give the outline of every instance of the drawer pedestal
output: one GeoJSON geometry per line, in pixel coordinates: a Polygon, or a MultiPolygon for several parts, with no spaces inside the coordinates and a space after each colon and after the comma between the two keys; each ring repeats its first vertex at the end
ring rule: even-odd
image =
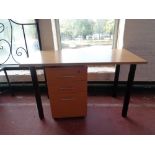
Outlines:
{"type": "Polygon", "coordinates": [[[62,67],[63,66],[59,67],[46,67],[45,70],[48,88],[49,97],[50,101],[52,116],[55,118],[76,117],[81,117],[86,116],[87,112],[87,67],[85,66],[71,66],[73,67],[68,66],[62,67]]]}

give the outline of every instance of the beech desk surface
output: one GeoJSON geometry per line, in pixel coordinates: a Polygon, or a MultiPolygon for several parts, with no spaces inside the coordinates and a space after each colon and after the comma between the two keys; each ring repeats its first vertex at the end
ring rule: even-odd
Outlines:
{"type": "Polygon", "coordinates": [[[43,65],[44,66],[55,66],[74,65],[104,65],[108,64],[112,65],[119,64],[142,64],[147,63],[147,61],[140,57],[125,49],[112,49],[114,50],[97,51],[81,50],[73,51],[75,50],[57,51],[46,51],[36,52],[30,55],[31,56],[27,59],[28,58],[23,59],[21,64],[19,65],[21,66],[25,66],[23,65],[30,66],[35,66],[35,67],[43,65]]]}

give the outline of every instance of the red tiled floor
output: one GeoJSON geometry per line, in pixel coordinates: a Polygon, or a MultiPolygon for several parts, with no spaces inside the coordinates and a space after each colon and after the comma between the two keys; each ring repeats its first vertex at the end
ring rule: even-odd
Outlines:
{"type": "Polygon", "coordinates": [[[32,91],[27,91],[23,92],[16,92],[15,96],[13,97],[6,93],[0,95],[0,134],[62,134],[68,134],[66,135],[75,134],[85,134],[94,135],[98,134],[105,135],[110,135],[139,134],[145,134],[146,135],[155,134],[155,96],[153,91],[151,92],[145,91],[147,92],[133,93],[132,96],[128,113],[128,118],[122,118],[121,114],[123,98],[120,94],[117,98],[113,98],[108,94],[94,94],[88,95],[88,112],[86,118],[78,118],[58,119],[54,120],[51,115],[49,101],[45,94],[42,95],[43,106],[44,108],[45,119],[43,122],[39,119],[34,97],[32,91]]]}

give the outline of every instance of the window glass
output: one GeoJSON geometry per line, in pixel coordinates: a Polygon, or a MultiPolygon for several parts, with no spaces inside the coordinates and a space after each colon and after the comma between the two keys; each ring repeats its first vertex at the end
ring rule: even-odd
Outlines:
{"type": "Polygon", "coordinates": [[[114,31],[115,21],[114,19],[74,19],[70,20],[59,20],[60,25],[60,29],[61,43],[62,49],[71,49],[90,48],[95,47],[99,49],[100,48],[112,49],[114,35],[114,31]]]}
{"type": "MultiPolygon", "coordinates": [[[[18,54],[22,53],[22,56],[27,56],[26,52],[26,48],[28,50],[28,54],[31,54],[29,53],[37,51],[39,50],[39,46],[38,35],[35,20],[28,20],[30,19],[24,20],[16,20],[0,19],[0,52],[1,58],[0,63],[3,63],[3,61],[7,60],[8,57],[10,53],[11,41],[11,33],[12,35],[12,51],[11,51],[14,57],[16,57],[17,60],[17,62],[19,58],[21,61],[21,57],[18,56],[18,54]],[[30,25],[27,23],[31,23],[30,25]],[[22,28],[22,24],[24,24],[23,26],[22,28]],[[25,38],[24,36],[25,34],[25,38]]],[[[11,56],[10,57],[11,59],[11,56]]]]}

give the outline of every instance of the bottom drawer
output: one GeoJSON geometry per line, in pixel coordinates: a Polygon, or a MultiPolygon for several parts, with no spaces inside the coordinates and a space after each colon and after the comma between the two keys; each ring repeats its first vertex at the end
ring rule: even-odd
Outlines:
{"type": "Polygon", "coordinates": [[[56,97],[54,97],[51,101],[51,108],[52,116],[55,118],[73,117],[81,117],[86,116],[87,112],[87,97],[86,92],[81,92],[78,94],[79,93],[75,94],[61,94],[56,97]]]}

